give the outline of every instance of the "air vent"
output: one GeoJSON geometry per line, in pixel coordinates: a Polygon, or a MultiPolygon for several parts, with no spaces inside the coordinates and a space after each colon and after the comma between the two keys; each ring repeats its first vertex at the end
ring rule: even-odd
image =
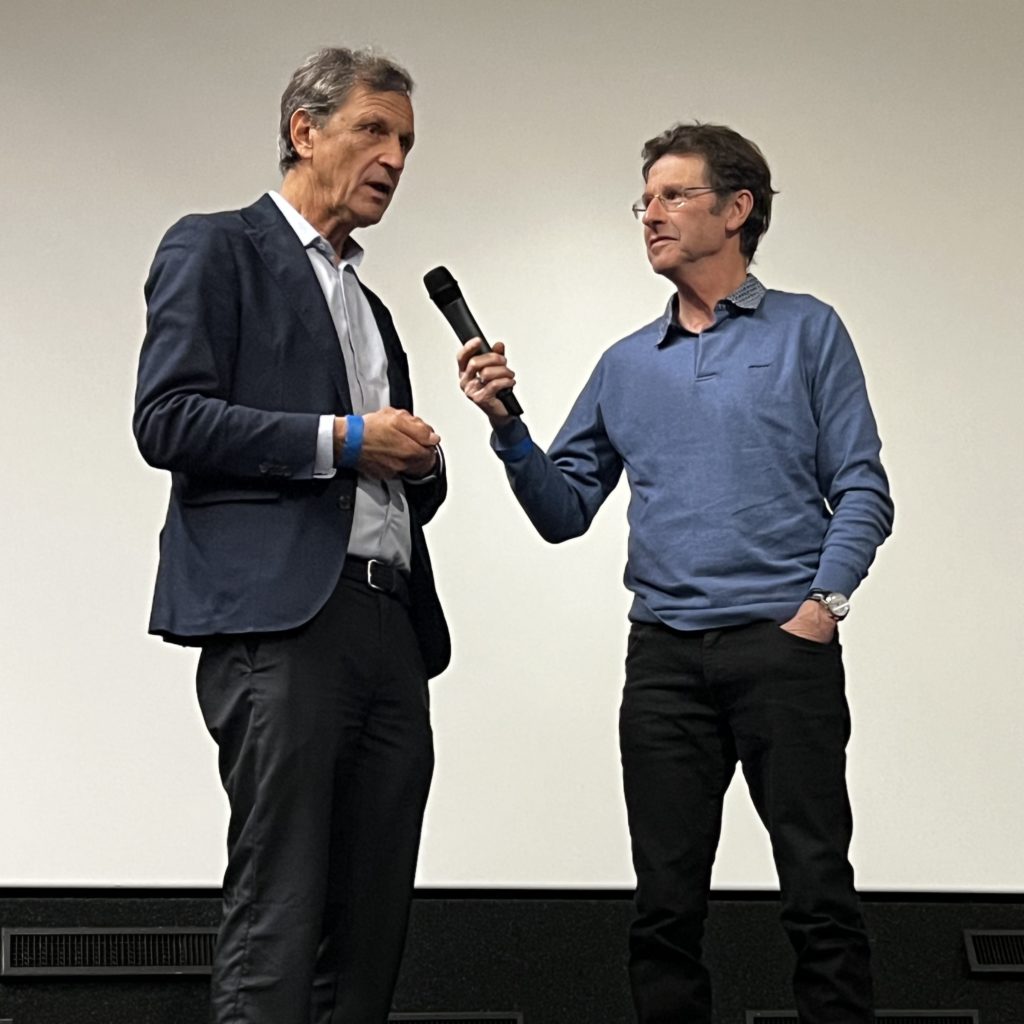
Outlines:
{"type": "Polygon", "coordinates": [[[964,938],[970,970],[973,973],[1024,973],[1024,932],[1007,930],[964,930],[964,938]]]}
{"type": "MultiPolygon", "coordinates": [[[[978,1024],[979,1017],[978,1010],[877,1010],[875,1014],[876,1024],[900,1024],[905,1021],[912,1021],[916,1024],[978,1024]]],[[[791,1024],[799,1019],[796,1011],[752,1011],[748,1010],[746,1014],[746,1024],[791,1024]]]]}
{"type": "Polygon", "coordinates": [[[141,974],[209,974],[217,930],[166,927],[125,929],[104,928],[46,929],[3,928],[2,933],[2,961],[0,976],[136,975],[141,974]]]}
{"type": "Polygon", "coordinates": [[[524,1019],[522,1014],[518,1012],[486,1012],[484,1013],[396,1013],[389,1015],[388,1022],[398,1022],[413,1021],[422,1024],[524,1024],[524,1019]]]}

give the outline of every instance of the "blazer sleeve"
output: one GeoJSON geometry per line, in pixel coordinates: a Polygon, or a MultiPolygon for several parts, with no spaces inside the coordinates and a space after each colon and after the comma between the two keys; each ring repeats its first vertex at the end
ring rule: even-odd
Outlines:
{"type": "Polygon", "coordinates": [[[447,490],[446,460],[441,456],[437,471],[431,479],[422,481],[404,479],[404,488],[407,499],[414,510],[419,524],[426,524],[432,519],[445,499],[447,490]]]}
{"type": "Polygon", "coordinates": [[[139,363],[133,429],[141,454],[150,465],[179,472],[248,479],[313,477],[319,414],[273,410],[231,402],[232,382],[240,344],[240,253],[229,227],[213,216],[193,215],[173,225],[160,244],[146,284],[147,328],[139,363]]]}

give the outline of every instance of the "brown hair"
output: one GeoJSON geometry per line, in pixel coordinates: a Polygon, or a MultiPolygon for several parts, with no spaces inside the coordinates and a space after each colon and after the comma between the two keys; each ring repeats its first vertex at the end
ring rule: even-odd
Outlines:
{"type": "Polygon", "coordinates": [[[740,234],[740,249],[748,262],[752,261],[758,244],[770,225],[772,199],[776,192],[772,187],[770,170],[760,148],[727,126],[695,122],[691,124],[677,123],[643,145],[643,175],[645,182],[654,163],[665,155],[694,155],[704,158],[709,183],[720,195],[744,189],[752,192],[753,206],[740,234]]]}

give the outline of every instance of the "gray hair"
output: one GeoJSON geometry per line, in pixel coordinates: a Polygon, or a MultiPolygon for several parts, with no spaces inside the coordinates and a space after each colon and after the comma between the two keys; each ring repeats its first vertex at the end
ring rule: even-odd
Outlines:
{"type": "Polygon", "coordinates": [[[368,48],[358,50],[336,47],[322,49],[308,56],[293,74],[282,95],[278,143],[280,171],[284,174],[301,159],[292,144],[290,124],[292,116],[298,110],[307,110],[315,124],[321,125],[345,102],[354,87],[361,85],[375,92],[398,92],[410,96],[414,83],[408,72],[396,63],[368,48]]]}

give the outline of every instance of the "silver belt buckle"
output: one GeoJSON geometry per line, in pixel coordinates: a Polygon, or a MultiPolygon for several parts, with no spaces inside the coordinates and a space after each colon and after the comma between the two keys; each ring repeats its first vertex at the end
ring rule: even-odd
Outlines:
{"type": "Polygon", "coordinates": [[[374,578],[374,569],[377,565],[384,569],[388,568],[387,564],[377,560],[371,559],[367,561],[367,584],[371,589],[386,593],[390,592],[386,588],[375,583],[374,578]]]}

